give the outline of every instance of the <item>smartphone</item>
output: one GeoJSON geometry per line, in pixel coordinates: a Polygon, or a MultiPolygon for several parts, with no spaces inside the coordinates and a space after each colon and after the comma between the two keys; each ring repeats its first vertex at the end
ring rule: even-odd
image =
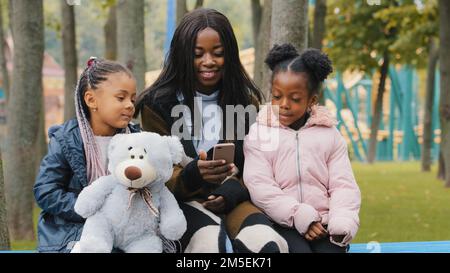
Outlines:
{"type": "Polygon", "coordinates": [[[234,163],[235,144],[231,143],[220,143],[222,144],[217,144],[214,146],[213,155],[213,160],[225,160],[227,164],[234,163]]]}

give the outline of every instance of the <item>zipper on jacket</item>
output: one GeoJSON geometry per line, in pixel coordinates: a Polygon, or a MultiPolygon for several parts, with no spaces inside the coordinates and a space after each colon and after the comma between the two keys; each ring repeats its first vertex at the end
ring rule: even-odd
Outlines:
{"type": "Polygon", "coordinates": [[[300,158],[299,143],[299,136],[298,138],[299,131],[297,131],[296,134],[296,147],[297,167],[298,185],[299,195],[300,199],[300,203],[304,202],[303,201],[303,194],[301,182],[300,162],[300,158]]]}

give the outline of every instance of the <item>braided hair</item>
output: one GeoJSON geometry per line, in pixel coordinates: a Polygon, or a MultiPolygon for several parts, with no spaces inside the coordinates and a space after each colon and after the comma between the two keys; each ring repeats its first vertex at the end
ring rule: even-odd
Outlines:
{"type": "Polygon", "coordinates": [[[95,141],[93,130],[89,122],[91,115],[90,111],[84,99],[84,95],[88,89],[96,90],[101,83],[107,80],[108,75],[121,72],[124,73],[133,78],[131,71],[119,63],[107,60],[99,59],[91,57],[87,63],[87,66],[81,75],[77,83],[75,90],[75,104],[77,121],[79,126],[85,152],[87,168],[87,177],[89,184],[96,180],[98,178],[107,174],[107,171],[101,162],[99,148],[95,141]]]}

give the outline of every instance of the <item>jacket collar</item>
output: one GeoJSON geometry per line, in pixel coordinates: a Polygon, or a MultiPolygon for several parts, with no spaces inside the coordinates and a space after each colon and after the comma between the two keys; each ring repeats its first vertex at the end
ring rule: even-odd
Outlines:
{"type": "MultiPolygon", "coordinates": [[[[311,109],[310,117],[308,119],[306,123],[302,128],[307,128],[315,126],[319,126],[330,127],[336,126],[338,123],[336,119],[334,118],[332,114],[326,107],[322,106],[314,105],[311,109]]],[[[257,123],[260,125],[264,125],[270,127],[290,128],[285,126],[280,123],[277,115],[275,114],[271,104],[264,105],[258,114],[257,119],[257,123]]]]}
{"type": "MultiPolygon", "coordinates": [[[[49,137],[54,137],[57,142],[59,143],[63,153],[75,175],[83,186],[88,186],[87,175],[86,162],[84,148],[77,120],[76,119],[72,119],[61,125],[56,126],[52,126],[49,130],[49,137]]],[[[131,133],[136,133],[141,131],[139,125],[130,123],[128,127],[131,133]]],[[[126,129],[122,129],[120,133],[126,129]]]]}

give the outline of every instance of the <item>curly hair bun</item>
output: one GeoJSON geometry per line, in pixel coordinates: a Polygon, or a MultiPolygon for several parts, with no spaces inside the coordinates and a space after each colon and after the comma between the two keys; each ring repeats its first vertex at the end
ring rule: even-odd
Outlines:
{"type": "Polygon", "coordinates": [[[270,51],[267,56],[265,60],[265,62],[269,67],[272,71],[273,71],[277,64],[281,63],[281,62],[295,58],[299,56],[299,55],[296,49],[293,45],[289,43],[286,43],[281,45],[275,44],[270,51]]]}
{"type": "Polygon", "coordinates": [[[320,50],[314,49],[306,49],[301,55],[301,59],[303,63],[308,71],[312,75],[319,81],[324,81],[327,77],[333,70],[331,61],[326,54],[322,53],[320,50]]]}

